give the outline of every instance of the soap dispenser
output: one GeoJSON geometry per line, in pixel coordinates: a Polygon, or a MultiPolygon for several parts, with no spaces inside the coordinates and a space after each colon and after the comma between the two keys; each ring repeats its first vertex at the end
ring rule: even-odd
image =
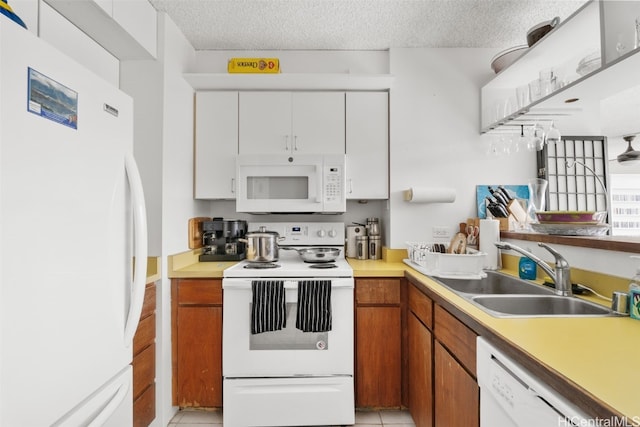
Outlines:
{"type": "MultiPolygon", "coordinates": [[[[629,307],[630,317],[640,320],[640,265],[638,265],[636,269],[636,273],[630,282],[629,287],[629,307]]],[[[640,256],[630,256],[635,259],[640,260],[640,256]]]]}
{"type": "MultiPolygon", "coordinates": [[[[519,270],[519,278],[527,280],[535,280],[537,276],[537,266],[535,262],[531,259],[525,256],[520,258],[518,272],[519,270]]],[[[528,247],[527,250],[528,252],[532,252],[528,247]]]]}

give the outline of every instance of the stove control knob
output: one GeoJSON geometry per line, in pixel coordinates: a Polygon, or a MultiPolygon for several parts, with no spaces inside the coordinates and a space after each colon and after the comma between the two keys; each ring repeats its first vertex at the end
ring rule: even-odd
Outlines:
{"type": "Polygon", "coordinates": [[[321,229],[317,231],[318,238],[319,237],[325,237],[326,233],[327,232],[323,229],[321,229]]]}
{"type": "Polygon", "coordinates": [[[337,231],[335,229],[331,229],[328,234],[329,234],[329,236],[333,238],[337,236],[337,231]]]}

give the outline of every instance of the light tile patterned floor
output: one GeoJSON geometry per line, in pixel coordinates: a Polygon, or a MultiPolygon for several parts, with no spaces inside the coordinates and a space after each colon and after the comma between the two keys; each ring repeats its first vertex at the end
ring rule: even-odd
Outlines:
{"type": "MultiPolygon", "coordinates": [[[[405,427],[416,427],[408,411],[393,410],[377,411],[362,411],[358,410],[356,413],[356,427],[384,426],[405,427]]],[[[168,427],[216,427],[222,425],[222,412],[218,411],[197,410],[186,409],[178,412],[170,422],[168,427]]]]}

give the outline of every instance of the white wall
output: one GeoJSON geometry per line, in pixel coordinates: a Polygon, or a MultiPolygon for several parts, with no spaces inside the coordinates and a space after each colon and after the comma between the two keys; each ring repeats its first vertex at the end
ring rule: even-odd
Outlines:
{"type": "Polygon", "coordinates": [[[475,188],[477,184],[525,184],[528,178],[535,176],[536,153],[522,152],[499,158],[487,155],[488,139],[479,134],[480,87],[491,78],[490,59],[496,50],[490,49],[392,49],[390,55],[390,71],[395,77],[390,99],[390,232],[389,247],[404,248],[406,241],[434,241],[431,227],[436,226],[447,226],[454,230],[469,217],[477,217],[475,188]],[[455,202],[444,204],[410,204],[403,200],[403,191],[415,186],[455,188],[457,195],[455,202]]]}
{"type": "Polygon", "coordinates": [[[159,125],[163,119],[162,87],[163,83],[163,68],[161,62],[154,60],[146,61],[122,61],[120,69],[121,89],[134,98],[134,155],[139,168],[143,185],[147,210],[148,228],[148,248],[150,256],[160,256],[162,252],[162,176],[163,172],[162,157],[163,127],[159,125]]]}
{"type": "Polygon", "coordinates": [[[206,214],[210,204],[193,200],[193,90],[182,77],[183,73],[191,71],[194,67],[195,51],[170,19],[163,13],[158,15],[158,60],[140,61],[123,61],[121,69],[123,89],[134,97],[135,113],[135,154],[141,170],[147,204],[147,213],[149,221],[149,241],[150,255],[161,256],[163,269],[161,282],[158,289],[157,330],[157,416],[152,426],[166,426],[177,409],[172,404],[171,313],[171,284],[167,269],[167,256],[187,250],[187,224],[189,218],[206,214]]]}
{"type": "MultiPolygon", "coordinates": [[[[185,250],[187,246],[187,224],[190,217],[203,215],[206,206],[193,200],[193,90],[182,77],[183,73],[189,71],[193,66],[195,58],[195,51],[175,25],[165,14],[159,14],[159,58],[163,66],[163,82],[162,93],[163,121],[157,125],[162,126],[162,260],[166,260],[168,256],[185,250]]],[[[158,403],[161,407],[161,425],[166,425],[176,411],[171,405],[171,380],[172,376],[171,353],[171,296],[166,261],[164,267],[161,291],[161,342],[158,348],[161,360],[161,385],[162,395],[158,403]]]]}

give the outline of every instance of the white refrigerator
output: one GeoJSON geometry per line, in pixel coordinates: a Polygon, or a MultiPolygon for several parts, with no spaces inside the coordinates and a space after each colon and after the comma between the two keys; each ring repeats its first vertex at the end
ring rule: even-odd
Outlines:
{"type": "Polygon", "coordinates": [[[2,18],[0,22],[0,427],[84,426],[132,426],[132,341],[139,319],[144,295],[147,253],[146,214],[140,177],[133,159],[133,104],[132,99],[10,20],[2,18]]]}

